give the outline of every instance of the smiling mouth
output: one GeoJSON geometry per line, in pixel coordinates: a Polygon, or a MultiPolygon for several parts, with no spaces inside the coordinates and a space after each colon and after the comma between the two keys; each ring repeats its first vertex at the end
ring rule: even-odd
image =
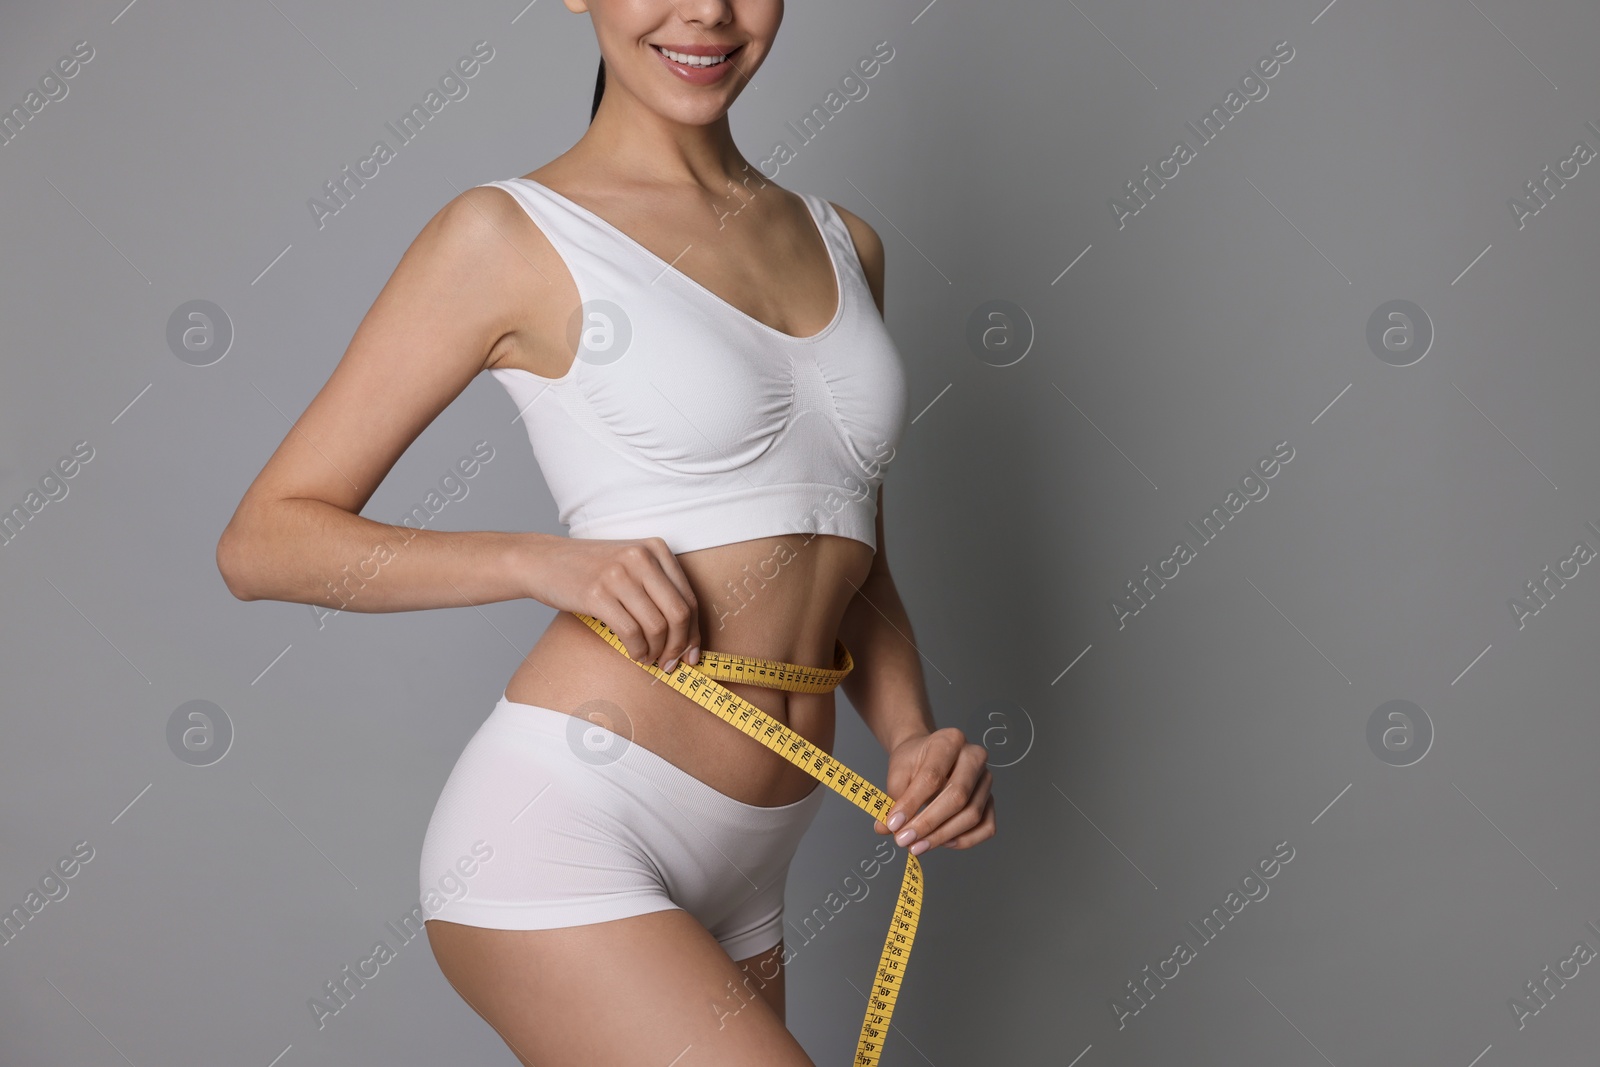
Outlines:
{"type": "Polygon", "coordinates": [[[651,47],[675,63],[694,69],[707,69],[725,64],[742,49],[743,45],[737,46],[726,53],[710,55],[697,55],[652,44],[651,47]]]}

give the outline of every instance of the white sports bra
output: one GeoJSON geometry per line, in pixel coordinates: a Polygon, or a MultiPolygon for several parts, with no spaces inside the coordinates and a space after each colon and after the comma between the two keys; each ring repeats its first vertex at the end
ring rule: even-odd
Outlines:
{"type": "Polygon", "coordinates": [[[549,239],[573,277],[583,308],[583,344],[566,375],[553,380],[520,368],[489,368],[515,401],[562,521],[573,537],[619,539],[660,536],[674,554],[768,536],[787,534],[831,534],[863,541],[875,550],[876,489],[903,431],[908,395],[904,366],[874,302],[848,229],[826,199],[800,192],[827,246],[839,301],[833,320],[812,337],[793,337],[757,321],[675,269],[604,219],[537,182],[522,178],[484,183],[510,192],[549,239]]]}

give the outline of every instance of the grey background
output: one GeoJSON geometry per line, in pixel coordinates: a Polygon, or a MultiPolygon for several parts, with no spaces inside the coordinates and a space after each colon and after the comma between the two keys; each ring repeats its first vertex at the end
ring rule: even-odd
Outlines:
{"type": "MultiPolygon", "coordinates": [[[[925,856],[929,895],[885,1064],[1560,1064],[1592,1061],[1600,983],[1587,966],[1519,1029],[1509,1001],[1600,926],[1594,642],[1600,595],[1588,566],[1520,629],[1508,602],[1600,525],[1596,425],[1600,166],[1589,164],[1520,230],[1507,202],[1600,124],[1600,10],[1575,0],[1282,3],[900,3],[791,5],[776,50],[732,113],[740,147],[755,161],[881,40],[896,55],[775,180],[840,202],[876,227],[888,247],[887,318],[911,372],[913,422],[886,479],[887,542],[941,723],[964,726],[995,750],[1000,835],[975,850],[925,856]],[[1121,230],[1107,204],[1284,39],[1295,58],[1121,230]],[[1124,628],[1109,605],[1283,440],[1294,459],[1124,628]],[[1368,316],[1393,298],[1420,304],[1437,332],[1425,359],[1395,368],[1366,346],[1368,316]],[[995,368],[965,343],[969,315],[992,299],[1024,308],[1035,335],[1022,361],[995,368]],[[1366,741],[1373,711],[1397,698],[1418,704],[1435,734],[1421,761],[1391,766],[1366,741]],[[1209,945],[1190,930],[1283,841],[1295,856],[1209,945]],[[1182,937],[1198,956],[1121,1028],[1111,1002],[1182,937]]],[[[588,18],[545,4],[142,3],[8,5],[0,21],[0,106],[11,108],[80,39],[95,57],[0,155],[0,301],[6,323],[0,501],[9,510],[80,439],[95,457],[0,553],[5,744],[0,745],[0,906],[11,909],[78,840],[95,853],[0,954],[0,1060],[8,1064],[513,1063],[414,941],[321,1031],[306,1003],[416,902],[420,839],[445,775],[552,611],[538,603],[315,620],[306,606],[233,600],[212,563],[216,538],[249,481],[330,372],[370,302],[421,225],[461,188],[527,172],[568,148],[586,125],[596,53],[588,18]],[[470,86],[320,231],[305,204],[480,39],[496,51],[470,86]],[[225,359],[195,368],[167,348],[168,316],[194,298],[218,303],[237,331],[225,359]],[[223,707],[236,733],[221,762],[192,767],[167,747],[172,711],[197,698],[223,707]]],[[[497,453],[437,528],[561,530],[508,397],[482,375],[406,453],[364,514],[394,522],[481,439],[497,453]]],[[[819,1064],[849,1062],[900,863],[810,941],[789,969],[789,1024],[819,1064]]],[[[878,843],[858,810],[833,797],[803,845],[787,890],[791,912],[809,913],[878,843]]],[[[840,758],[881,782],[884,755],[841,700],[840,758]]]]}

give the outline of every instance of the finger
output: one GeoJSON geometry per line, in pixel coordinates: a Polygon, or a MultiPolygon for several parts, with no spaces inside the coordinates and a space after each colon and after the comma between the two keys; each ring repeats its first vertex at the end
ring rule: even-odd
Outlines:
{"type": "Polygon", "coordinates": [[[988,799],[982,817],[977,826],[945,843],[943,847],[954,849],[968,848],[993,837],[997,831],[997,821],[995,805],[995,799],[992,794],[988,799]]]}
{"type": "Polygon", "coordinates": [[[966,804],[941,823],[934,826],[921,838],[913,842],[911,847],[923,850],[946,843],[977,826],[981,821],[989,798],[992,784],[992,777],[986,769],[980,777],[966,804]]]}
{"type": "Polygon", "coordinates": [[[952,766],[935,794],[924,809],[916,813],[896,837],[897,844],[910,845],[927,836],[967,806],[977,789],[980,781],[986,774],[986,750],[979,745],[962,742],[952,766]],[[906,837],[907,830],[914,831],[914,836],[906,837]]]}
{"type": "Polygon", "coordinates": [[[988,800],[978,826],[944,843],[944,847],[951,849],[965,849],[989,839],[997,833],[994,800],[992,794],[988,800]]]}
{"type": "Polygon", "coordinates": [[[904,765],[890,767],[889,788],[895,801],[890,817],[892,822],[896,813],[903,813],[906,821],[900,822],[895,832],[897,844],[908,845],[921,836],[923,827],[917,824],[918,813],[945,785],[955,764],[964,740],[958,731],[935,731],[919,748],[917,763],[911,767],[905,786],[897,790],[895,779],[906,772],[901,769],[904,765]]]}
{"type": "Polygon", "coordinates": [[[923,851],[940,844],[976,825],[988,796],[988,779],[985,772],[968,785],[964,780],[964,775],[958,771],[940,794],[919,817],[922,821],[912,827],[920,830],[920,836],[912,840],[910,847],[923,851]]]}
{"type": "Polygon", "coordinates": [[[622,642],[629,658],[639,659],[632,649],[644,645],[645,641],[642,628],[619,597],[602,593],[595,607],[593,614],[615,633],[622,642]]]}
{"type": "Polygon", "coordinates": [[[668,664],[675,666],[688,646],[687,637],[689,625],[693,614],[678,589],[662,571],[654,558],[644,566],[639,582],[666,626],[659,647],[650,661],[666,669],[668,664]]]}
{"type": "Polygon", "coordinates": [[[682,648],[669,644],[669,653],[680,656],[690,648],[699,649],[701,639],[700,628],[699,605],[691,585],[677,558],[660,538],[652,538],[651,542],[662,572],[678,591],[682,600],[689,610],[687,630],[682,648]]]}
{"type": "Polygon", "coordinates": [[[637,579],[630,576],[618,581],[618,587],[611,592],[625,612],[624,629],[613,626],[626,647],[631,658],[642,664],[653,663],[659,655],[667,630],[667,622],[637,579]]]}

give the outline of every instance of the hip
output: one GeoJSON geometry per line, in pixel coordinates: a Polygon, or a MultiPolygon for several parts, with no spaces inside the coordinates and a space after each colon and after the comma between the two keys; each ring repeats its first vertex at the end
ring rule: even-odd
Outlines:
{"type": "Polygon", "coordinates": [[[782,898],[788,867],[827,790],[814,782],[812,792],[792,804],[754,807],[723,794],[607,728],[551,709],[501,699],[464,748],[441,792],[424,836],[420,865],[423,918],[497,929],[536,930],[601,922],[677,907],[691,912],[736,960],[768,948],[781,937],[782,898]]]}

